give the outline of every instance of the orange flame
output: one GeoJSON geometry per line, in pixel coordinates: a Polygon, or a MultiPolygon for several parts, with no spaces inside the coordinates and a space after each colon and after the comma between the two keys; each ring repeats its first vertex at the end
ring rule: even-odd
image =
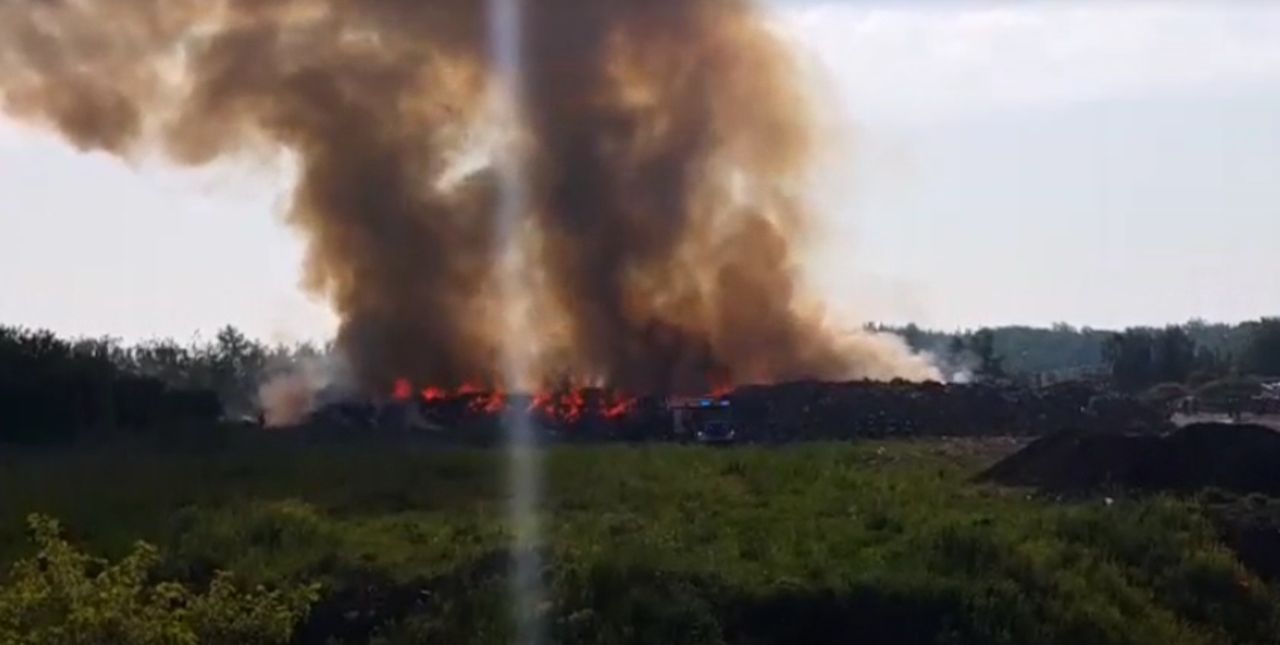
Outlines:
{"type": "Polygon", "coordinates": [[[540,392],[535,394],[527,409],[528,412],[532,412],[539,411],[549,415],[553,409],[552,399],[552,395],[540,392]]]}
{"type": "Polygon", "coordinates": [[[608,405],[604,408],[603,415],[606,419],[617,420],[625,417],[633,412],[637,403],[635,399],[623,397],[615,395],[608,405]]]}
{"type": "Polygon", "coordinates": [[[566,420],[572,422],[578,421],[582,418],[586,405],[582,390],[574,389],[562,397],[562,403],[566,420]]]}
{"type": "Polygon", "coordinates": [[[506,394],[500,390],[487,393],[480,393],[469,403],[468,410],[474,413],[481,413],[491,415],[498,415],[506,409],[506,394]]]}
{"type": "MultiPolygon", "coordinates": [[[[527,411],[555,422],[572,424],[582,421],[590,415],[613,421],[619,420],[634,412],[637,406],[637,399],[612,391],[599,391],[580,388],[568,388],[557,391],[541,391],[534,393],[527,407],[527,411]]],[[[507,392],[500,389],[487,389],[473,382],[465,383],[454,390],[438,386],[427,386],[417,390],[410,379],[396,379],[391,396],[397,401],[406,402],[415,399],[415,391],[419,400],[431,404],[443,404],[453,401],[463,404],[468,413],[494,416],[503,413],[511,404],[511,399],[507,392]]]]}
{"type": "Polygon", "coordinates": [[[587,409],[587,401],[583,390],[575,388],[559,393],[540,392],[536,394],[528,407],[528,412],[537,412],[547,417],[558,421],[572,423],[579,421],[583,418],[587,409]]]}

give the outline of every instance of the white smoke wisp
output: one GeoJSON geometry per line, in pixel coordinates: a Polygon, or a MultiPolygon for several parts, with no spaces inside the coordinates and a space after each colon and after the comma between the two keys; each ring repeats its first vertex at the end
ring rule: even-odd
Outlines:
{"type": "Polygon", "coordinates": [[[900,378],[911,381],[943,381],[945,373],[934,354],[927,352],[918,352],[912,349],[905,339],[896,334],[877,331],[856,331],[846,337],[841,348],[845,355],[851,358],[852,371],[846,378],[886,381],[900,378]]]}
{"type": "Polygon", "coordinates": [[[304,423],[310,415],[324,404],[328,394],[348,388],[350,380],[344,360],[330,356],[306,356],[274,366],[260,385],[258,391],[258,402],[262,416],[263,425],[268,428],[290,427],[304,423]]]}

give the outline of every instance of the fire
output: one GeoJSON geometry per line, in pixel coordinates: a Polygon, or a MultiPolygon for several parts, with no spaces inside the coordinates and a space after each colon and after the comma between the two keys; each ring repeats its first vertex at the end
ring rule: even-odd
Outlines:
{"type": "MultiPolygon", "coordinates": [[[[636,410],[638,403],[637,399],[615,391],[597,390],[575,387],[567,387],[563,389],[538,391],[532,394],[526,406],[527,412],[545,421],[564,424],[575,424],[590,418],[597,418],[609,421],[618,421],[626,418],[636,410]]],[[[395,381],[391,396],[395,401],[406,402],[416,399],[432,406],[447,406],[456,401],[459,405],[457,409],[472,415],[498,416],[519,400],[500,388],[488,388],[472,382],[465,383],[455,388],[428,386],[417,389],[409,379],[402,378],[395,381]]]]}
{"type": "Polygon", "coordinates": [[[632,398],[628,398],[615,395],[604,409],[602,414],[606,419],[615,420],[624,418],[632,413],[635,409],[637,401],[632,398]]]}
{"type": "Polygon", "coordinates": [[[501,390],[497,390],[492,392],[479,394],[468,404],[468,410],[474,413],[481,413],[489,415],[498,415],[507,409],[507,398],[505,393],[501,390]]]}
{"type": "Polygon", "coordinates": [[[407,401],[413,397],[413,386],[409,380],[401,378],[396,380],[393,388],[392,397],[398,401],[407,401]]]}
{"type": "Polygon", "coordinates": [[[541,392],[535,394],[527,409],[528,412],[539,412],[548,413],[554,409],[553,398],[551,394],[541,392]]]}
{"type": "Polygon", "coordinates": [[[564,419],[571,422],[578,421],[582,417],[585,406],[585,401],[581,390],[575,389],[561,397],[561,409],[564,419]]]}
{"type": "MultiPolygon", "coordinates": [[[[489,390],[473,383],[466,383],[453,390],[438,386],[427,386],[417,391],[419,398],[428,403],[440,403],[455,399],[474,397],[481,397],[487,400],[497,397],[506,398],[500,391],[489,390]]],[[[401,378],[395,381],[391,395],[393,399],[403,402],[414,398],[415,387],[409,379],[401,378]]]]}
{"type": "Polygon", "coordinates": [[[539,414],[547,418],[563,422],[574,423],[582,420],[588,408],[585,391],[576,387],[559,393],[541,392],[536,394],[528,407],[528,412],[539,414]]]}
{"type": "Polygon", "coordinates": [[[729,373],[724,370],[711,370],[706,374],[707,380],[711,387],[711,397],[716,398],[723,398],[728,396],[734,392],[735,388],[733,381],[729,373]]]}

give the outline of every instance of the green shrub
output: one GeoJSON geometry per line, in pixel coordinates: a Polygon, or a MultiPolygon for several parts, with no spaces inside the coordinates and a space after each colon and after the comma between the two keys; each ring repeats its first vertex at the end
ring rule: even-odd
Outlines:
{"type": "MultiPolygon", "coordinates": [[[[599,643],[862,643],[866,645],[1077,645],[1280,645],[1280,586],[1244,568],[1198,500],[1160,497],[1055,500],[969,481],[987,463],[987,444],[945,441],[708,450],[675,446],[559,447],[547,453],[544,516],[545,629],[548,641],[588,645],[599,643]]],[[[501,645],[512,640],[503,455],[499,452],[411,450],[388,446],[281,446],[219,454],[83,452],[0,455],[0,585],[9,564],[30,552],[20,521],[27,512],[54,514],[77,528],[78,547],[118,560],[139,537],[161,546],[166,557],[143,580],[208,581],[218,569],[234,572],[237,586],[293,589],[300,582],[321,581],[325,590],[293,637],[298,642],[395,645],[468,643],[501,645]]],[[[235,620],[261,624],[251,602],[229,602],[225,613],[169,642],[255,642],[235,620]]],[[[77,641],[39,641],[0,614],[0,644],[77,641]]],[[[1241,499],[1251,519],[1280,513],[1280,501],[1241,499]]],[[[141,637],[118,638],[97,632],[79,643],[149,642],[141,637]]],[[[88,561],[78,576],[86,586],[104,571],[103,565],[88,561]]],[[[136,606],[150,607],[143,586],[127,595],[136,606]]],[[[61,607],[41,624],[63,625],[69,610],[61,607]]]]}
{"type": "Polygon", "coordinates": [[[150,575],[160,560],[156,548],[139,542],[131,553],[114,564],[84,554],[61,537],[57,521],[34,514],[27,519],[39,552],[33,557],[16,562],[0,590],[0,645],[71,645],[109,643],[118,645],[257,644],[285,643],[318,595],[317,586],[305,586],[285,591],[269,591],[261,587],[241,591],[226,573],[217,574],[203,594],[175,582],[153,582],[150,575]]]}

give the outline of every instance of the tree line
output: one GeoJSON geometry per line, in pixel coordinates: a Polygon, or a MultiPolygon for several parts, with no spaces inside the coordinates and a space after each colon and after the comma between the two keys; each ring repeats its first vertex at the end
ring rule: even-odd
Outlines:
{"type": "Polygon", "coordinates": [[[1105,375],[1120,389],[1134,392],[1162,383],[1201,383],[1233,376],[1280,378],[1280,318],[1267,318],[1236,324],[1212,323],[1196,320],[1184,324],[1161,327],[1133,327],[1118,332],[1059,324],[1046,328],[1011,326],[949,332],[923,329],[913,325],[899,327],[872,325],[871,330],[897,333],[916,351],[929,352],[952,375],[962,373],[981,379],[1024,378],[1047,375],[1067,379],[1083,375],[1105,375]]]}
{"type": "Polygon", "coordinates": [[[165,429],[184,424],[207,424],[254,414],[259,383],[275,369],[284,369],[307,356],[319,356],[331,349],[304,344],[292,346],[268,346],[250,339],[233,327],[224,327],[209,341],[196,340],[184,345],[171,340],[157,340],[128,345],[111,338],[64,339],[48,331],[0,326],[0,441],[25,443],[103,437],[165,429]]]}
{"type": "MultiPolygon", "coordinates": [[[[333,352],[332,346],[262,344],[230,326],[222,328],[211,340],[181,344],[171,340],[155,340],[128,345],[111,338],[64,339],[46,331],[0,326],[0,440],[25,442],[101,436],[168,428],[185,423],[212,423],[256,414],[258,387],[275,372],[289,369],[308,358],[322,359],[333,352]]],[[[1135,328],[1113,331],[1057,325],[1048,328],[1002,327],[951,332],[873,325],[870,329],[897,333],[916,350],[931,353],[952,379],[1024,380],[1051,373],[1057,381],[1102,374],[1124,391],[1139,391],[1161,383],[1200,384],[1242,374],[1280,379],[1280,317],[1232,325],[1195,322],[1161,328],[1135,328]]]]}

